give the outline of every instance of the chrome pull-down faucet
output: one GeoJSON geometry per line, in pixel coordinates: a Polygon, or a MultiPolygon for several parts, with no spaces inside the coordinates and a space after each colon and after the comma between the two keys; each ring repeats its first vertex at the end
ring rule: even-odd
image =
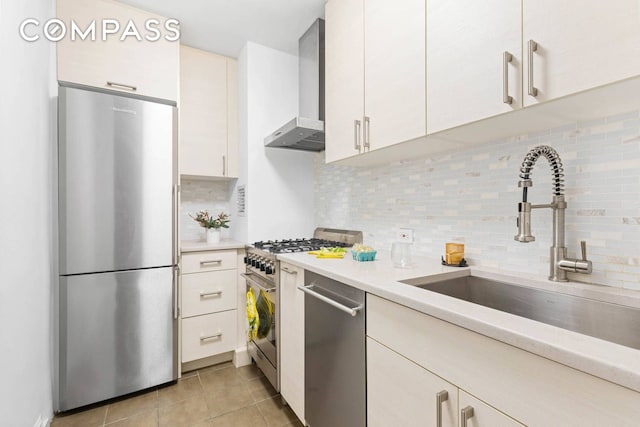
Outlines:
{"type": "Polygon", "coordinates": [[[518,186],[523,189],[522,201],[518,205],[518,217],[517,222],[518,234],[513,238],[517,241],[526,243],[535,241],[535,237],[531,233],[531,210],[539,208],[551,208],[553,212],[553,244],[550,248],[550,271],[549,280],[560,282],[568,281],[567,272],[573,272],[587,274],[592,273],[592,263],[586,257],[586,241],[581,241],[582,253],[582,259],[567,258],[567,249],[565,245],[565,211],[567,206],[564,196],[564,172],[562,162],[558,154],[552,147],[541,145],[530,150],[524,158],[520,171],[520,179],[518,186]],[[544,156],[550,164],[553,177],[552,190],[553,196],[551,204],[533,205],[527,201],[528,190],[533,184],[531,177],[533,167],[540,156],[544,156]]]}

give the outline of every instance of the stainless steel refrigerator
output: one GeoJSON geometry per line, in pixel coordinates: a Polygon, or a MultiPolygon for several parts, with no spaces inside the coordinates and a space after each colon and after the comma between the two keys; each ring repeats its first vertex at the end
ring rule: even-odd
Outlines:
{"type": "Polygon", "coordinates": [[[59,240],[58,346],[58,409],[63,411],[162,384],[177,379],[177,317],[175,312],[177,292],[177,119],[176,108],[170,104],[77,87],[59,86],[58,202],[59,240]]]}

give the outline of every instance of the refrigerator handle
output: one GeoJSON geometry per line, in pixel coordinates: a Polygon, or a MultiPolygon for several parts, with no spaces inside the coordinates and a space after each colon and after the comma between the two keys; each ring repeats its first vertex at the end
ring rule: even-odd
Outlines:
{"type": "Polygon", "coordinates": [[[173,191],[173,206],[174,210],[173,221],[173,241],[174,245],[173,250],[174,277],[173,284],[174,287],[173,292],[173,298],[174,302],[173,309],[173,313],[174,319],[178,319],[179,311],[178,297],[179,293],[180,267],[180,249],[178,236],[179,212],[180,188],[180,184],[174,184],[173,191]]]}
{"type": "Polygon", "coordinates": [[[173,313],[174,319],[178,319],[179,311],[179,306],[178,302],[180,273],[180,268],[177,264],[174,268],[173,293],[173,313]]]}
{"type": "Polygon", "coordinates": [[[173,252],[173,264],[177,266],[180,261],[179,232],[178,228],[179,226],[179,214],[180,188],[180,184],[174,184],[173,191],[173,210],[174,208],[173,216],[173,245],[174,243],[173,252]]]}

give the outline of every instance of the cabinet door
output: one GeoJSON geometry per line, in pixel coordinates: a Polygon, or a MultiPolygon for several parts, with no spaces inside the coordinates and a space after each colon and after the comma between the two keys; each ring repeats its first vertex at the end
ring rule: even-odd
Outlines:
{"type": "Polygon", "coordinates": [[[179,60],[179,43],[166,41],[163,37],[154,42],[146,40],[145,22],[151,18],[159,20],[158,30],[162,29],[165,18],[119,3],[107,0],[80,1],[76,0],[57,0],[57,17],[69,25],[68,33],[72,19],[83,30],[87,29],[92,21],[96,21],[95,41],[90,36],[84,41],[78,37],[72,42],[69,33],[57,45],[57,62],[58,80],[174,101],[177,101],[179,60]],[[102,41],[101,19],[113,19],[119,21],[120,29],[118,34],[110,35],[106,41],[102,41]],[[130,19],[134,22],[143,40],[139,41],[133,36],[127,37],[125,41],[120,41],[120,37],[130,19]]]}
{"type": "Polygon", "coordinates": [[[238,112],[238,79],[237,60],[228,58],[227,61],[227,116],[228,120],[227,125],[227,156],[226,160],[227,164],[225,176],[232,178],[238,178],[238,112]]]}
{"type": "Polygon", "coordinates": [[[537,97],[529,96],[525,85],[525,106],[556,98],[640,74],[640,3],[636,0],[620,0],[609,2],[598,0],[568,0],[560,2],[552,0],[523,0],[523,46],[525,69],[524,77],[528,80],[528,41],[533,39],[539,46],[532,56],[533,82],[538,91],[537,97]]]}
{"type": "Polygon", "coordinates": [[[357,132],[355,121],[362,121],[364,110],[364,0],[332,0],[327,2],[325,12],[326,17],[325,30],[325,129],[326,161],[331,162],[357,155],[360,151],[355,147],[356,139],[361,139],[361,132],[357,132]]]}
{"type": "Polygon", "coordinates": [[[425,0],[406,0],[399,2],[390,2],[386,0],[367,0],[364,7],[364,28],[365,52],[364,56],[365,82],[365,102],[364,113],[369,123],[364,123],[365,137],[373,150],[426,135],[425,72],[425,0]]]}
{"type": "Polygon", "coordinates": [[[181,339],[182,363],[184,363],[234,350],[236,349],[237,324],[236,310],[230,310],[217,313],[198,316],[182,319],[182,332],[181,339]]]}
{"type": "Polygon", "coordinates": [[[180,60],[181,64],[180,77],[180,174],[187,175],[209,177],[224,177],[226,172],[227,152],[227,59],[222,56],[185,46],[180,46],[180,60]]]}
{"type": "Polygon", "coordinates": [[[190,317],[222,311],[236,309],[237,305],[237,270],[231,270],[214,271],[192,274],[183,274],[181,280],[181,308],[182,318],[190,317]]]}
{"type": "Polygon", "coordinates": [[[505,0],[489,0],[481,2],[470,0],[427,0],[427,130],[430,134],[510,111],[522,107],[521,76],[521,5],[519,1],[505,0]],[[506,68],[508,74],[504,74],[504,52],[513,55],[506,68]],[[507,94],[512,97],[511,104],[505,103],[503,98],[507,94]],[[508,92],[504,93],[503,82],[508,77],[508,92]]]}
{"type": "Polygon", "coordinates": [[[471,427],[523,427],[523,424],[516,421],[501,412],[472,396],[459,389],[458,402],[459,405],[461,425],[465,425],[462,419],[464,417],[463,412],[469,413],[467,420],[466,426],[471,427]]]}
{"type": "Polygon", "coordinates": [[[457,426],[458,392],[456,387],[372,339],[367,337],[367,418],[369,426],[419,426],[450,427],[457,426]],[[442,392],[447,392],[447,399],[442,401],[439,406],[442,418],[441,424],[437,425],[438,395],[442,392]]]}
{"type": "Polygon", "coordinates": [[[304,311],[305,294],[296,287],[304,285],[304,271],[291,265],[282,263],[280,271],[280,322],[281,394],[300,420],[304,420],[304,413],[305,403],[304,398],[305,390],[304,377],[305,379],[304,358],[305,350],[304,331],[305,318],[304,311]]]}

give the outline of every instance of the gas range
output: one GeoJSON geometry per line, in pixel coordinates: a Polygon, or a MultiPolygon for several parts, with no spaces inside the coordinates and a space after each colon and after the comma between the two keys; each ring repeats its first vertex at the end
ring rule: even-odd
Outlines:
{"type": "Polygon", "coordinates": [[[333,240],[314,238],[307,239],[301,238],[299,239],[293,239],[270,241],[272,240],[256,242],[252,245],[256,248],[276,254],[287,253],[305,252],[317,250],[323,247],[347,247],[352,246],[345,242],[341,242],[333,240]]]}
{"type": "Polygon", "coordinates": [[[304,238],[277,240],[259,241],[247,246],[247,255],[244,260],[247,266],[253,267],[255,273],[261,272],[265,275],[275,274],[276,266],[276,255],[281,254],[303,252],[318,250],[323,247],[350,247],[357,243],[362,243],[362,232],[358,231],[344,230],[324,228],[316,228],[313,238],[304,238]]]}
{"type": "Polygon", "coordinates": [[[251,338],[248,344],[248,352],[276,390],[280,391],[279,370],[279,333],[280,311],[279,305],[280,267],[277,255],[281,254],[312,251],[325,247],[350,247],[357,243],[362,243],[363,236],[362,232],[356,231],[321,228],[317,228],[312,238],[260,241],[246,247],[246,254],[244,261],[246,268],[242,275],[246,280],[247,291],[251,290],[256,297],[268,298],[272,313],[266,315],[268,319],[261,320],[262,324],[267,324],[272,326],[263,336],[251,338]]]}

